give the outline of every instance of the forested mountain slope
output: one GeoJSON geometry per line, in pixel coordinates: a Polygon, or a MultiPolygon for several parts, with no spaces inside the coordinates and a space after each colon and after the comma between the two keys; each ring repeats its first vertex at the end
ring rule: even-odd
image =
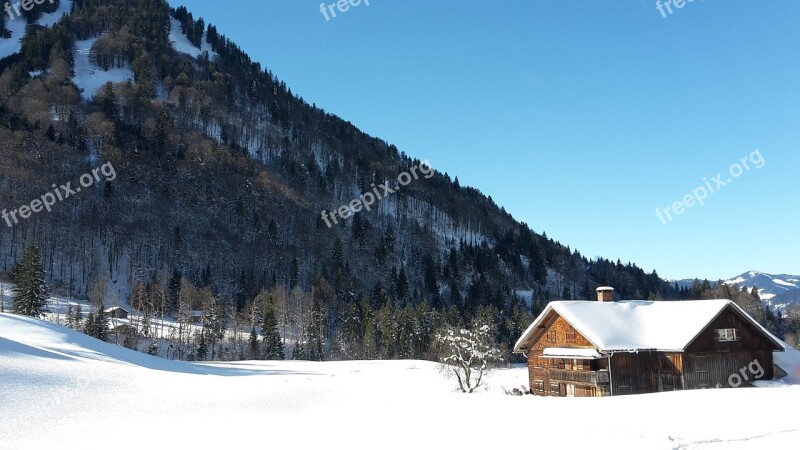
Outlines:
{"type": "Polygon", "coordinates": [[[62,0],[52,5],[46,2],[24,17],[0,19],[0,47],[9,49],[0,58],[0,209],[15,210],[70,182],[80,188],[82,175],[104,166],[92,184],[44,210],[0,227],[0,271],[10,272],[28,244],[38,244],[49,283],[57,292],[125,304],[156,313],[180,315],[181,310],[219,308],[253,318],[265,299],[282,297],[292,332],[304,339],[346,342],[347,356],[382,357],[420,357],[426,352],[430,331],[439,321],[466,322],[481,310],[497,319],[500,342],[513,342],[535,312],[553,298],[591,298],[597,285],[613,285],[622,298],[674,297],[678,294],[655,273],[647,274],[633,264],[590,259],[517,221],[477,189],[458,185],[458,179],[440,171],[399,186],[398,175],[421,167],[421,161],[295,95],[277,76],[251,59],[216,29],[183,8],[171,10],[164,0],[62,0]],[[383,184],[395,192],[329,228],[320,211],[335,211],[367,192],[385,192],[383,184]],[[19,30],[21,21],[28,22],[18,53],[14,51],[12,28],[19,30]],[[516,298],[516,290],[534,291],[532,306],[516,298]],[[70,13],[59,20],[39,20],[58,8],[70,13]],[[184,290],[206,294],[180,296],[184,290]]]}

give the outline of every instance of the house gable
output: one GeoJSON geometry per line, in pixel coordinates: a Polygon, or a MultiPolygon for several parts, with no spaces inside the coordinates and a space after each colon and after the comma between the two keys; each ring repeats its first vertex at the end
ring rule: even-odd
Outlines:
{"type": "Polygon", "coordinates": [[[598,348],[593,344],[567,321],[554,311],[550,320],[543,324],[544,328],[540,328],[541,332],[536,333],[534,343],[530,348],[540,354],[545,348],[554,347],[581,348],[598,348]]]}
{"type": "Polygon", "coordinates": [[[691,353],[714,352],[755,351],[759,350],[784,351],[783,347],[773,340],[760,326],[756,324],[733,304],[729,304],[686,346],[685,351],[691,353]],[[717,341],[717,329],[736,329],[737,339],[729,341],[717,341]]]}

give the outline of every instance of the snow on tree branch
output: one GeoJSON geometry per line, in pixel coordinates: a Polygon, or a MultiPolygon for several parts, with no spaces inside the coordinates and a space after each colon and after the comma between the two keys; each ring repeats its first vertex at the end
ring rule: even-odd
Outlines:
{"type": "Polygon", "coordinates": [[[481,320],[476,320],[469,329],[459,329],[449,326],[437,335],[437,340],[441,347],[441,353],[439,359],[444,371],[453,375],[457,379],[461,392],[468,393],[474,392],[481,384],[485,375],[495,363],[501,360],[501,352],[495,345],[495,333],[493,327],[481,320]]]}

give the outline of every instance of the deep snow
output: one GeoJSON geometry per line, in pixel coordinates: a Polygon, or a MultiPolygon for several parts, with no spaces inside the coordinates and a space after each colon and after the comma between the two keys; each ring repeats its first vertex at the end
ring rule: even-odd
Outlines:
{"type": "MultiPolygon", "coordinates": [[[[800,387],[771,382],[774,387],[692,391],[609,398],[553,398],[506,396],[501,389],[527,384],[525,367],[501,370],[489,380],[489,391],[468,395],[455,393],[453,381],[444,379],[432,362],[410,361],[185,363],[160,359],[107,344],[49,322],[0,313],[0,449],[81,448],[235,448],[239,446],[310,448],[458,448],[519,447],[531,445],[532,438],[543,447],[655,450],[664,449],[735,449],[795,448],[800,435],[796,405],[800,403],[800,387]]],[[[796,352],[782,356],[799,363],[796,352]]]]}

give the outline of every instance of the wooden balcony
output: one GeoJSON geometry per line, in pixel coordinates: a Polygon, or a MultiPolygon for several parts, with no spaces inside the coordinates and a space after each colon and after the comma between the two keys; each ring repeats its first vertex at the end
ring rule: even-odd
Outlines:
{"type": "Polygon", "coordinates": [[[565,381],[590,384],[596,386],[602,384],[608,384],[610,380],[608,371],[578,371],[559,369],[548,369],[549,376],[551,380],[565,381]]]}

